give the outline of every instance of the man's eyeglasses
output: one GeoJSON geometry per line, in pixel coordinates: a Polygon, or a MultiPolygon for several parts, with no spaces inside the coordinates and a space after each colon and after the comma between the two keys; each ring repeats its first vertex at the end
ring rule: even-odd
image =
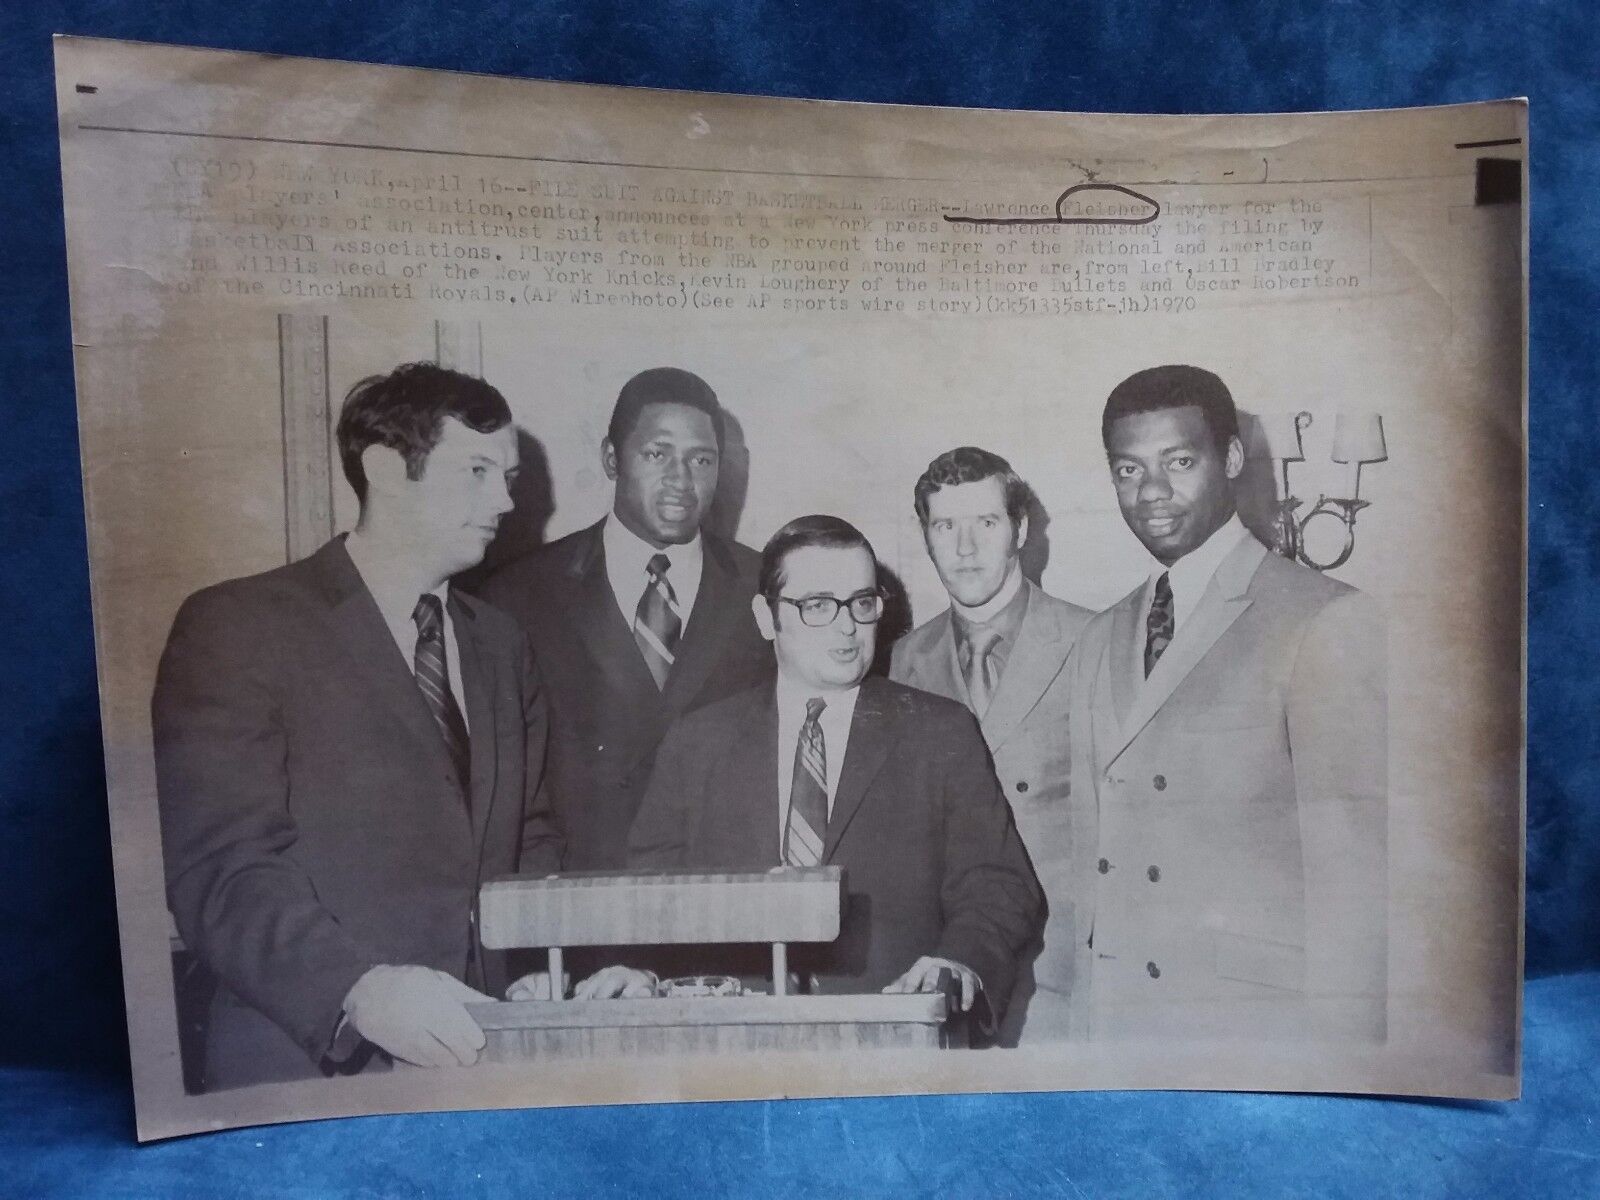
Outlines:
{"type": "Polygon", "coordinates": [[[775,601],[792,605],[797,609],[802,623],[810,627],[826,627],[836,620],[841,609],[848,608],[853,620],[859,624],[870,624],[878,622],[883,610],[883,595],[879,590],[858,593],[842,600],[830,595],[816,595],[799,598],[777,597],[775,601]]]}

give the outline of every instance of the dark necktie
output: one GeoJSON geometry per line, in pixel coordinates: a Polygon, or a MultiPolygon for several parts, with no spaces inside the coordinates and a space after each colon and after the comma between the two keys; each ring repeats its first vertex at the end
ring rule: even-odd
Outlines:
{"type": "Polygon", "coordinates": [[[819,719],[827,703],[819,697],[807,700],[806,718],[797,741],[793,772],[789,811],[785,829],[784,860],[787,865],[803,867],[820,865],[822,859],[827,821],[826,758],[824,738],[819,719]]]}
{"type": "Polygon", "coordinates": [[[633,629],[635,640],[658,687],[664,689],[671,668],[674,662],[682,625],[677,609],[677,597],[665,575],[671,563],[665,553],[656,553],[646,566],[649,580],[638,603],[633,629]]]}
{"type": "Polygon", "coordinates": [[[991,653],[1002,637],[998,631],[987,626],[974,626],[968,630],[965,645],[964,677],[974,714],[981,718],[989,706],[998,683],[999,671],[991,653]]]}
{"type": "Polygon", "coordinates": [[[468,733],[462,713],[450,688],[441,600],[436,594],[428,593],[421,596],[411,616],[419,631],[414,657],[414,673],[419,688],[444,741],[462,788],[463,797],[470,808],[470,746],[468,733]]]}
{"type": "Polygon", "coordinates": [[[1173,596],[1168,573],[1163,573],[1157,581],[1153,599],[1147,619],[1147,637],[1144,656],[1144,670],[1147,678],[1171,642],[1174,634],[1174,607],[1173,596]]]}

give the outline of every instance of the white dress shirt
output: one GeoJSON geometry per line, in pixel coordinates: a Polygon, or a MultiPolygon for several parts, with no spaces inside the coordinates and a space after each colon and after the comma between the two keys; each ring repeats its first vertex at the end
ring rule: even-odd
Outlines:
{"type": "Polygon", "coordinates": [[[687,544],[670,544],[659,550],[630,531],[613,513],[607,515],[602,534],[602,545],[608,582],[629,629],[633,628],[640,599],[650,581],[647,564],[658,553],[664,553],[670,562],[665,577],[677,599],[677,615],[686,630],[699,591],[703,569],[703,543],[699,533],[687,544]]]}
{"type": "MultiPolygon", "coordinates": [[[[399,585],[365,549],[357,534],[346,538],[346,549],[363,583],[375,601],[382,617],[404,659],[407,670],[414,673],[416,648],[419,636],[413,614],[421,594],[399,585]]],[[[431,591],[441,600],[449,686],[470,734],[470,728],[461,673],[459,649],[449,605],[449,585],[447,581],[431,591]]]]}
{"type": "Polygon", "coordinates": [[[780,671],[777,679],[776,698],[778,713],[778,829],[780,854],[787,826],[795,762],[800,732],[805,722],[807,703],[812,698],[822,698],[827,704],[818,719],[823,735],[827,781],[825,790],[830,818],[841,769],[844,763],[859,685],[844,691],[823,691],[791,680],[780,671]]]}
{"type": "Polygon", "coordinates": [[[1222,561],[1234,550],[1242,539],[1251,536],[1236,512],[1202,544],[1169,567],[1157,562],[1145,585],[1140,609],[1139,636],[1135,638],[1138,678],[1144,676],[1144,655],[1148,626],[1148,616],[1154,600],[1155,587],[1162,574],[1167,574],[1173,595],[1174,627],[1173,644],[1182,640],[1185,623],[1193,614],[1222,561]]]}

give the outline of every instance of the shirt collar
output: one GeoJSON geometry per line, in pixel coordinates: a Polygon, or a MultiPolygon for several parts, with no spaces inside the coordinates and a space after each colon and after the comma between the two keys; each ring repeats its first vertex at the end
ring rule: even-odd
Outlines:
{"type": "Polygon", "coordinates": [[[1019,562],[1014,563],[1010,574],[999,592],[985,604],[971,608],[962,605],[952,597],[950,609],[958,636],[965,639],[975,626],[987,626],[996,630],[1005,643],[1013,642],[1027,610],[1028,595],[1019,562]]]}
{"type": "Polygon", "coordinates": [[[1203,543],[1168,568],[1158,562],[1151,574],[1152,581],[1159,579],[1161,574],[1167,574],[1175,596],[1181,594],[1189,601],[1197,601],[1223,561],[1248,532],[1236,512],[1203,543]]]}
{"type": "Polygon", "coordinates": [[[604,553],[611,570],[621,577],[643,576],[651,559],[658,553],[665,554],[669,561],[669,581],[675,571],[680,579],[691,570],[697,572],[703,560],[704,546],[699,530],[689,543],[670,544],[658,550],[625,526],[613,511],[607,515],[602,532],[604,553]]]}
{"type": "MultiPolygon", "coordinates": [[[[388,623],[395,625],[411,621],[418,600],[423,593],[411,591],[400,573],[387,568],[383,558],[372,555],[370,545],[356,533],[344,538],[345,550],[362,581],[388,623]]],[[[429,592],[439,598],[447,621],[450,583],[447,579],[429,592]]]]}
{"type": "Polygon", "coordinates": [[[836,691],[824,691],[792,679],[780,669],[777,673],[776,700],[780,716],[795,715],[797,719],[803,720],[807,701],[813,698],[821,698],[827,702],[822,719],[836,718],[847,723],[851,720],[860,689],[860,684],[846,690],[836,691]]]}

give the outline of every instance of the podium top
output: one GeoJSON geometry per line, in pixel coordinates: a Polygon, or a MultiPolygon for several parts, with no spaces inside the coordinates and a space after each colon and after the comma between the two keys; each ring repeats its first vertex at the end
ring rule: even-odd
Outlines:
{"type": "Polygon", "coordinates": [[[617,873],[587,872],[541,876],[508,876],[485,882],[480,893],[480,935],[489,949],[715,943],[828,942],[838,937],[843,899],[843,869],[835,865],[804,868],[780,867],[757,873],[637,872],[617,873]]]}

